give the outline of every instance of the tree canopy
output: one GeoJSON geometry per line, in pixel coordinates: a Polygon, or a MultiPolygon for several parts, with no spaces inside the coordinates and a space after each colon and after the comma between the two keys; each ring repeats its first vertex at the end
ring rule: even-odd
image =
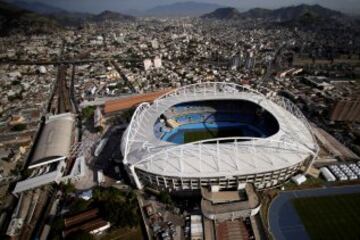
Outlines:
{"type": "Polygon", "coordinates": [[[111,225],[125,227],[127,226],[132,227],[136,226],[139,222],[138,212],[138,208],[136,196],[133,192],[123,192],[113,187],[109,188],[96,187],[93,192],[93,196],[95,203],[103,216],[103,218],[107,220],[113,224],[111,225]]]}

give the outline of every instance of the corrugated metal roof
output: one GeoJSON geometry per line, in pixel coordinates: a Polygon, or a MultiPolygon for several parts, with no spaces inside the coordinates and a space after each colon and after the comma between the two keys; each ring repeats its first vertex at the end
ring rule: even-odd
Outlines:
{"type": "Polygon", "coordinates": [[[69,154],[72,142],[73,136],[73,128],[75,120],[74,115],[70,113],[52,116],[48,119],[42,132],[38,143],[35,150],[34,155],[31,161],[30,165],[37,164],[44,161],[53,159],[54,158],[65,157],[69,154]]]}

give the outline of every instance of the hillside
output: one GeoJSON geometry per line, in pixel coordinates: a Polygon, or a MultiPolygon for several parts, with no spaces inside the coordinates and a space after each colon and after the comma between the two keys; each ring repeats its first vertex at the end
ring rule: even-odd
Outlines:
{"type": "Polygon", "coordinates": [[[106,21],[135,21],[136,19],[135,17],[116,12],[109,11],[105,11],[97,15],[88,13],[70,12],[68,12],[64,11],[66,12],[61,12],[55,13],[48,15],[50,18],[54,19],[58,22],[64,26],[77,26],[83,24],[81,23],[90,22],[96,22],[98,23],[106,21]]]}
{"type": "Polygon", "coordinates": [[[241,14],[241,17],[244,18],[264,18],[270,15],[272,11],[268,9],[260,8],[253,8],[248,11],[241,14]]]}
{"type": "Polygon", "coordinates": [[[291,22],[298,23],[304,23],[311,24],[319,22],[334,21],[346,21],[348,17],[340,12],[325,8],[319,5],[310,5],[302,4],[302,5],[286,7],[281,8],[273,10],[259,8],[255,8],[245,12],[241,13],[233,8],[224,8],[218,9],[211,13],[203,15],[202,18],[213,19],[227,20],[242,19],[261,19],[265,20],[269,22],[276,22],[287,23],[291,22]]]}
{"type": "Polygon", "coordinates": [[[228,20],[234,20],[242,18],[242,16],[240,12],[237,9],[228,7],[230,8],[220,8],[210,13],[201,16],[201,18],[208,19],[228,20]]]}
{"type": "Polygon", "coordinates": [[[36,13],[43,14],[52,14],[56,13],[65,12],[65,10],[46,4],[39,2],[27,2],[19,0],[17,1],[12,1],[11,4],[18,7],[22,9],[28,10],[36,13]]]}
{"type": "Polygon", "coordinates": [[[290,7],[281,8],[273,11],[272,10],[270,16],[272,19],[276,19],[279,21],[284,22],[303,18],[305,16],[311,16],[309,15],[319,18],[328,19],[332,19],[344,17],[345,15],[337,11],[322,7],[323,6],[317,5],[310,5],[302,4],[302,5],[290,7]]]}
{"type": "Polygon", "coordinates": [[[115,21],[134,21],[136,18],[132,16],[123,14],[121,13],[109,11],[107,10],[97,15],[93,15],[89,20],[100,22],[108,20],[115,21]]]}
{"type": "Polygon", "coordinates": [[[143,15],[154,16],[200,16],[206,13],[216,10],[216,9],[221,7],[220,5],[207,3],[195,2],[187,1],[189,2],[179,2],[171,4],[165,5],[161,5],[153,8],[146,11],[143,15]]]}
{"type": "Polygon", "coordinates": [[[1,35],[16,34],[16,33],[31,34],[40,34],[53,33],[59,31],[65,26],[77,26],[85,22],[101,22],[109,20],[114,21],[134,21],[135,17],[111,11],[105,11],[97,15],[88,13],[69,12],[43,3],[17,1],[12,3],[0,1],[0,21],[1,35]]]}
{"type": "Polygon", "coordinates": [[[20,8],[8,3],[0,1],[0,21],[1,35],[14,34],[18,33],[31,34],[35,34],[52,33],[61,29],[61,26],[55,21],[45,16],[26,10],[20,8]]]}

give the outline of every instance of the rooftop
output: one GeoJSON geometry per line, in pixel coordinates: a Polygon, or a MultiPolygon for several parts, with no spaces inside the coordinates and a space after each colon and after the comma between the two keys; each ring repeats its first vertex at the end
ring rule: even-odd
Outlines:
{"type": "Polygon", "coordinates": [[[170,89],[166,89],[164,90],[142,94],[135,96],[128,97],[116,100],[112,100],[105,102],[105,106],[104,111],[107,114],[119,111],[128,109],[138,105],[143,102],[150,102],[154,100],[162,95],[167,93],[167,92],[171,91],[170,89]]]}
{"type": "Polygon", "coordinates": [[[155,101],[152,105],[145,103],[139,106],[135,113],[122,142],[122,151],[125,157],[123,162],[134,165],[145,171],[168,176],[194,177],[203,176],[229,176],[271,171],[288,167],[300,162],[315,154],[317,146],[313,138],[306,120],[298,109],[290,102],[280,99],[277,103],[262,94],[235,84],[217,83],[203,83],[188,86],[174,91],[155,101]],[[231,138],[234,142],[220,143],[213,139],[185,144],[178,144],[162,141],[154,135],[153,127],[159,116],[173,105],[184,102],[209,100],[240,99],[254,102],[274,115],[280,126],[280,130],[270,137],[262,139],[248,138],[245,142],[243,138],[231,138]],[[201,144],[208,141],[216,144],[201,144]]]}
{"type": "Polygon", "coordinates": [[[206,188],[202,188],[201,191],[203,198],[201,202],[201,207],[202,211],[205,216],[210,216],[220,214],[229,214],[229,220],[234,212],[246,210],[250,210],[255,209],[260,206],[260,201],[258,196],[252,184],[246,184],[244,189],[236,190],[238,191],[211,192],[206,188]],[[243,196],[240,197],[242,192],[243,196]]]}
{"type": "Polygon", "coordinates": [[[51,160],[65,158],[69,154],[73,138],[73,127],[75,120],[74,115],[69,113],[57,115],[52,116],[47,120],[43,129],[35,150],[34,155],[31,161],[30,166],[38,165],[51,160]]]}

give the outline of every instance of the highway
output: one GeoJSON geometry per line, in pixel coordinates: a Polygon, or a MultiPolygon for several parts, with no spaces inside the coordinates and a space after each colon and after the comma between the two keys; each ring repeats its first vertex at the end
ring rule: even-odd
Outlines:
{"type": "MultiPolygon", "coordinates": [[[[74,59],[62,60],[64,59],[53,60],[45,61],[47,60],[39,61],[25,61],[21,60],[5,59],[0,59],[0,64],[5,64],[24,65],[39,65],[37,66],[44,65],[59,65],[64,64],[71,65],[71,64],[75,65],[79,65],[91,63],[100,62],[111,61],[115,59],[116,58],[110,57],[106,57],[108,58],[96,58],[78,59],[74,59]]],[[[141,59],[133,58],[125,58],[121,59],[117,58],[116,59],[122,62],[142,62],[141,59]]]]}

